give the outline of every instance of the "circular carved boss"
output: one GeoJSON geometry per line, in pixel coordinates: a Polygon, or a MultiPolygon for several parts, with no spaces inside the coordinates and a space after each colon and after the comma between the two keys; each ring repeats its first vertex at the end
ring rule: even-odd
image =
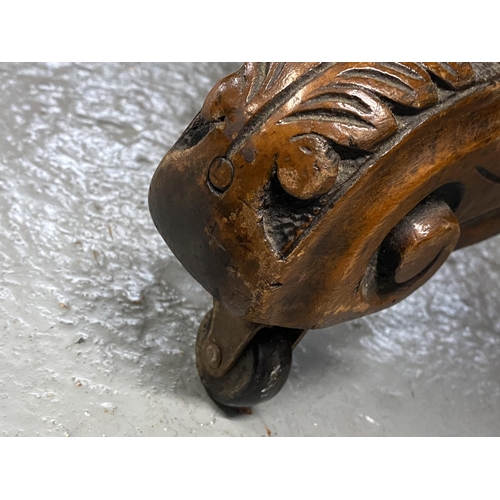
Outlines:
{"type": "Polygon", "coordinates": [[[208,179],[209,183],[214,190],[219,193],[222,193],[228,189],[233,181],[234,173],[234,167],[229,159],[222,157],[217,157],[212,162],[209,168],[208,175],[208,179]]]}
{"type": "Polygon", "coordinates": [[[388,235],[382,245],[379,253],[377,265],[377,290],[378,294],[404,292],[406,296],[411,289],[416,288],[433,275],[445,261],[457,244],[460,234],[460,226],[453,211],[444,200],[434,199],[422,203],[416,207],[401,220],[388,235]]]}

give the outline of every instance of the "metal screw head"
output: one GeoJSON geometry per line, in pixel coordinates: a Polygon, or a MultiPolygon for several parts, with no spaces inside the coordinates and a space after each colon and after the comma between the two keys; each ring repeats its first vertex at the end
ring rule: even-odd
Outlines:
{"type": "Polygon", "coordinates": [[[208,364],[212,369],[216,369],[220,366],[222,358],[221,353],[219,348],[216,344],[212,342],[212,343],[208,344],[205,350],[205,358],[208,364]]]}

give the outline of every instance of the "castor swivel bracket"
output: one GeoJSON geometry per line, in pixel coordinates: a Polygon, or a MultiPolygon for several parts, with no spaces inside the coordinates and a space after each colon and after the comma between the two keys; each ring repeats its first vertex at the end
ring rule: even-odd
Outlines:
{"type": "Polygon", "coordinates": [[[223,79],[210,91],[200,112],[161,162],[152,180],[148,202],[154,223],[177,258],[214,298],[214,307],[200,325],[196,349],[198,371],[211,398],[224,405],[245,406],[269,399],[280,390],[290,371],[292,351],[307,330],[322,328],[384,309],[401,300],[423,285],[442,265],[452,251],[477,242],[500,232],[500,63],[247,63],[239,70],[223,79]]]}

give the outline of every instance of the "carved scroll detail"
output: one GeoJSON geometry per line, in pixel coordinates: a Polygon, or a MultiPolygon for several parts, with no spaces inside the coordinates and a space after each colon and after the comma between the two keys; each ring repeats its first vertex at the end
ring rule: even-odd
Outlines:
{"type": "MultiPolygon", "coordinates": [[[[349,177],[385,141],[397,132],[405,118],[417,114],[451,95],[476,83],[471,63],[405,63],[247,63],[237,72],[223,79],[209,94],[202,109],[202,117],[209,122],[225,120],[224,134],[232,141],[226,156],[230,159],[245,150],[244,145],[263,132],[274,138],[269,143],[269,155],[275,159],[273,191],[281,189],[291,197],[286,205],[284,196],[267,196],[263,218],[274,247],[284,255],[293,247],[293,243],[327,203],[328,194],[349,177]],[[274,200],[279,199],[281,204],[279,208],[273,206],[274,200]],[[310,209],[303,203],[309,199],[311,203],[310,209]]],[[[253,163],[253,155],[246,154],[245,158],[249,163],[253,163]]]]}

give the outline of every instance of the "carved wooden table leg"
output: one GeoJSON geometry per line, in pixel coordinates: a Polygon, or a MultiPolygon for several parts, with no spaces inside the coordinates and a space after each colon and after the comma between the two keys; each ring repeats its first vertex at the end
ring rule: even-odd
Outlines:
{"type": "Polygon", "coordinates": [[[500,63],[247,63],[238,71],[220,81],[210,92],[200,112],[162,161],[153,178],[148,200],[155,226],[182,264],[214,297],[214,306],[200,326],[197,343],[197,362],[199,374],[212,399],[227,406],[247,406],[273,397],[285,383],[291,364],[292,350],[308,329],[322,328],[378,311],[407,297],[435,273],[452,251],[500,232],[500,63]]]}

